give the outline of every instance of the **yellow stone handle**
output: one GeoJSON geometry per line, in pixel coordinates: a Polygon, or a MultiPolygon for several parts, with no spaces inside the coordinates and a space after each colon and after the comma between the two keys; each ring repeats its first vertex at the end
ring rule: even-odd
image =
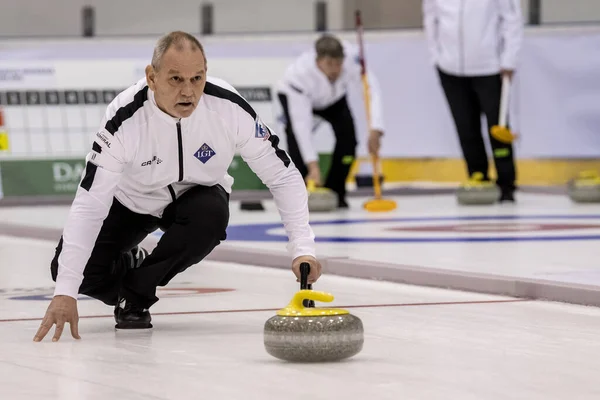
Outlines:
{"type": "Polygon", "coordinates": [[[600,177],[596,171],[592,170],[581,171],[578,177],[574,182],[576,187],[581,187],[592,186],[594,187],[600,185],[600,177]]]}
{"type": "Polygon", "coordinates": [[[595,179],[599,177],[597,171],[591,170],[586,170],[579,173],[579,179],[595,179]]]}
{"type": "Polygon", "coordinates": [[[473,173],[469,180],[472,183],[482,182],[483,180],[483,173],[479,172],[474,172],[476,173],[473,173]]]}
{"type": "Polygon", "coordinates": [[[476,172],[472,174],[472,176],[461,186],[465,188],[478,187],[480,188],[485,187],[491,187],[495,185],[491,182],[489,181],[483,181],[483,173],[479,172],[476,172]]]}
{"type": "Polygon", "coordinates": [[[288,306],[278,311],[278,316],[315,316],[338,315],[348,314],[348,311],[341,309],[307,308],[303,306],[303,300],[310,300],[322,302],[331,302],[334,300],[334,296],[329,293],[319,291],[307,290],[301,290],[296,292],[288,306]]]}
{"type": "Polygon", "coordinates": [[[319,291],[307,290],[299,290],[293,297],[289,305],[292,309],[299,310],[306,309],[303,305],[303,300],[310,300],[322,302],[331,302],[334,300],[334,296],[329,293],[319,291]]]}

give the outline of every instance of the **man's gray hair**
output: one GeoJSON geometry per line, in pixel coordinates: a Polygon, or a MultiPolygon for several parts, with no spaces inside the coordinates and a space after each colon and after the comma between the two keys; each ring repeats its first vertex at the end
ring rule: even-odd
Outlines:
{"type": "Polygon", "coordinates": [[[159,69],[162,58],[169,48],[176,45],[176,49],[180,51],[184,49],[185,44],[190,44],[193,50],[200,50],[204,58],[206,64],[206,58],[202,44],[192,35],[188,33],[180,31],[175,31],[167,34],[160,38],[157,42],[154,49],[151,64],[155,71],[159,69]]]}

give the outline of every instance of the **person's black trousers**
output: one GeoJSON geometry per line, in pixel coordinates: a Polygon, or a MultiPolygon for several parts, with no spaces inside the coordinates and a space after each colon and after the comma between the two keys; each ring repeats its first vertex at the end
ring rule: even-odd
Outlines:
{"type": "MultiPolygon", "coordinates": [[[[313,114],[318,115],[330,124],[334,133],[336,140],[329,171],[323,187],[329,188],[337,194],[340,201],[345,201],[346,197],[346,181],[355,158],[356,154],[357,141],[354,120],[350,109],[348,105],[346,97],[342,98],[327,108],[322,110],[313,110],[313,114]]],[[[283,110],[286,122],[285,130],[288,146],[288,152],[292,160],[304,178],[308,175],[308,169],[302,158],[296,138],[296,134],[293,130],[292,125],[287,98],[285,94],[279,93],[278,97],[283,110]]],[[[301,134],[313,134],[310,132],[304,132],[301,134]]]]}
{"type": "Polygon", "coordinates": [[[463,154],[467,166],[469,177],[475,172],[481,172],[486,180],[488,177],[488,158],[481,130],[481,114],[485,114],[497,175],[497,185],[503,190],[511,191],[515,190],[516,171],[512,144],[501,143],[489,134],[491,127],[498,124],[502,81],[500,74],[485,76],[463,77],[448,74],[438,69],[439,76],[454,120],[463,154]]]}
{"type": "MultiPolygon", "coordinates": [[[[84,278],[78,292],[112,305],[116,305],[120,297],[141,307],[148,308],[157,301],[156,290],[157,286],[164,286],[176,275],[205,258],[221,241],[226,239],[226,229],[229,219],[229,194],[221,187],[217,185],[212,187],[196,186],[190,189],[165,209],[162,218],[132,212],[115,199],[101,229],[90,257],[84,271],[84,278]],[[144,260],[138,268],[130,269],[130,259],[126,254],[157,228],[165,231],[155,249],[144,260]]],[[[55,282],[58,270],[58,258],[62,249],[63,240],[61,237],[51,264],[51,276],[55,282]]]]}

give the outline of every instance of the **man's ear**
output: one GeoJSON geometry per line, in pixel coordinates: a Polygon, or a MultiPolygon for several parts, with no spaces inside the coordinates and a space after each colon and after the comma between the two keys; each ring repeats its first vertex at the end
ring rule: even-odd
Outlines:
{"type": "Polygon", "coordinates": [[[150,89],[154,91],[156,86],[155,82],[156,76],[155,70],[154,69],[151,65],[147,65],[145,69],[147,83],[150,89]]]}

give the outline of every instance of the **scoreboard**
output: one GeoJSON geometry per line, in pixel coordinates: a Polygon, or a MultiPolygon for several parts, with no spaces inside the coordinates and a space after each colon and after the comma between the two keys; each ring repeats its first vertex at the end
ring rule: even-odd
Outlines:
{"type": "Polygon", "coordinates": [[[107,106],[123,88],[113,88],[100,90],[37,90],[15,91],[0,91],[0,108],[3,115],[4,127],[10,142],[10,154],[17,156],[56,156],[60,157],[84,155],[89,149],[90,141],[93,134],[99,127],[107,106]]]}
{"type": "MultiPolygon", "coordinates": [[[[124,88],[106,88],[108,89],[0,91],[0,107],[4,122],[4,128],[10,141],[10,154],[17,156],[39,156],[56,157],[81,156],[86,154],[90,147],[93,135],[99,128],[107,106],[124,88]]],[[[270,87],[244,87],[236,89],[262,115],[259,109],[270,108],[272,97],[270,87]]],[[[273,114],[267,110],[267,114],[273,114]]]]}

